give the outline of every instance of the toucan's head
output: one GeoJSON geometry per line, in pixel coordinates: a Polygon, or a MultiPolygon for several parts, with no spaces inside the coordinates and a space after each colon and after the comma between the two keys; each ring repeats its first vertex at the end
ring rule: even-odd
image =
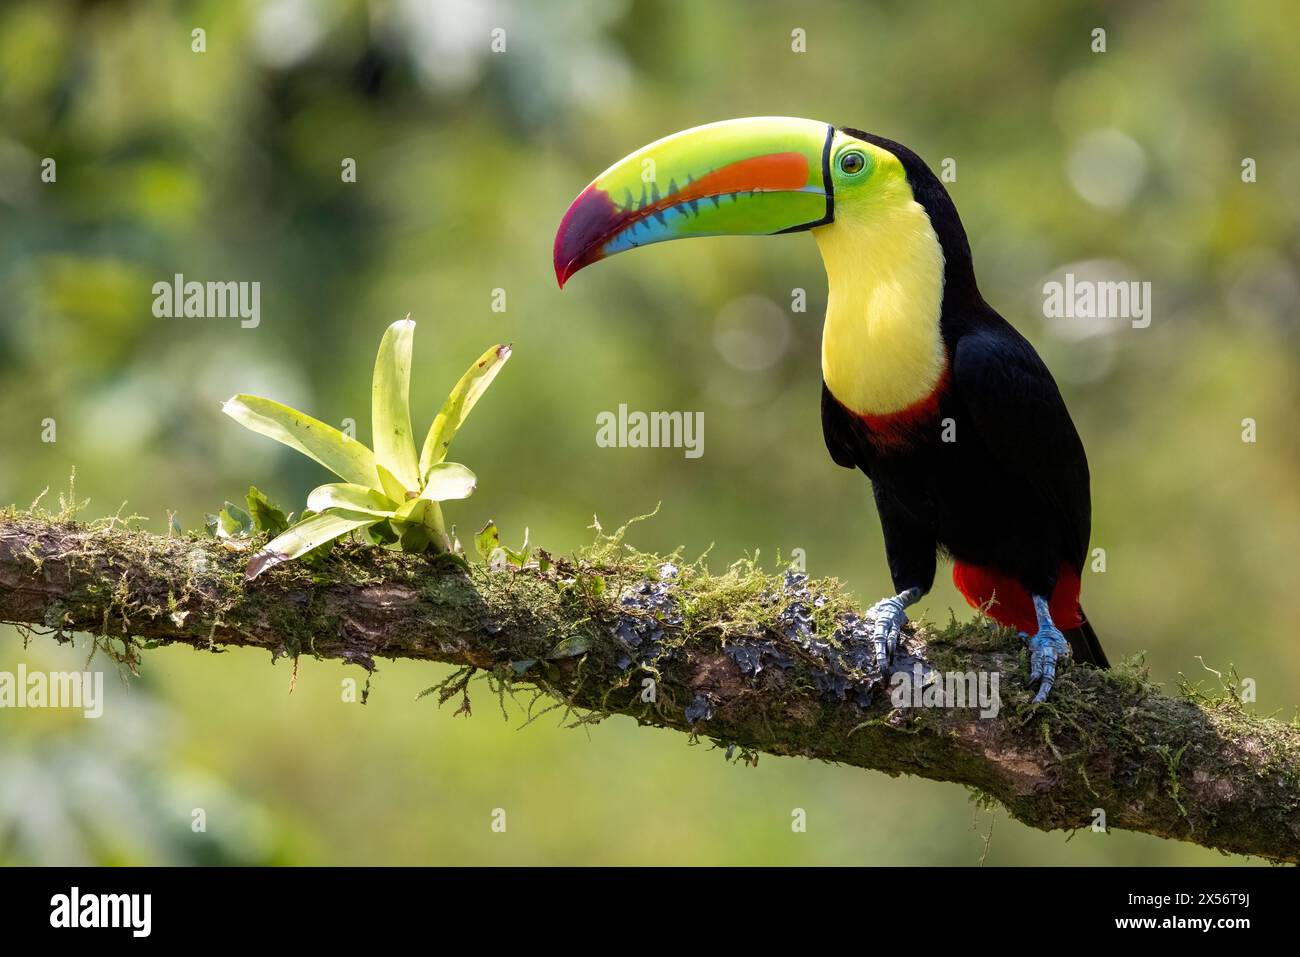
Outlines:
{"type": "MultiPolygon", "coordinates": [[[[871,229],[889,221],[892,211],[915,205],[904,162],[916,159],[914,154],[886,140],[812,120],[781,117],[757,117],[724,121],[690,129],[653,142],[614,164],[583,190],[564,215],[554,242],[554,267],[561,288],[574,273],[593,262],[631,248],[679,238],[715,235],[764,235],[816,229],[871,229]]],[[[944,199],[948,199],[928,169],[919,164],[944,199]]]]}

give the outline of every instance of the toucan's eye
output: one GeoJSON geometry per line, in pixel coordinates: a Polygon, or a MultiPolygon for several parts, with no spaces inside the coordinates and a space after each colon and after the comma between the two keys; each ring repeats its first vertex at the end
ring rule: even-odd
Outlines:
{"type": "Polygon", "coordinates": [[[849,175],[854,175],[861,172],[866,167],[866,159],[864,154],[858,151],[850,151],[842,155],[839,161],[839,165],[842,172],[849,175]]]}

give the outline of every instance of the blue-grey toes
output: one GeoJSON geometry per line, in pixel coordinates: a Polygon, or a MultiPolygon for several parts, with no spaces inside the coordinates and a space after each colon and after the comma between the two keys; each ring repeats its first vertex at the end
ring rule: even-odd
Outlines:
{"type": "Polygon", "coordinates": [[[1028,685],[1032,688],[1036,682],[1041,684],[1033,702],[1040,703],[1047,698],[1055,682],[1058,663],[1063,663],[1070,658],[1070,647],[1067,640],[1059,629],[1049,624],[1028,640],[1030,655],[1030,673],[1028,685]]]}
{"type": "Polygon", "coordinates": [[[879,601],[868,611],[867,616],[873,623],[872,635],[870,641],[873,657],[878,670],[883,674],[890,666],[897,650],[903,627],[908,621],[905,611],[905,596],[896,596],[879,601]]]}

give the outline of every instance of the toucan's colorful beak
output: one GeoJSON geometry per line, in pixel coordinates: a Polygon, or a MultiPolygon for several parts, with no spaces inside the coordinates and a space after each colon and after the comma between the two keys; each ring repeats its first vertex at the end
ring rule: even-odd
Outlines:
{"type": "Polygon", "coordinates": [[[660,139],[614,164],[583,190],[565,213],[554,240],[554,266],[560,286],[585,265],[627,249],[673,239],[712,235],[759,235],[803,230],[832,221],[834,197],[829,172],[829,154],[835,129],[826,123],[794,118],[760,117],[725,121],[694,128],[660,139]]]}

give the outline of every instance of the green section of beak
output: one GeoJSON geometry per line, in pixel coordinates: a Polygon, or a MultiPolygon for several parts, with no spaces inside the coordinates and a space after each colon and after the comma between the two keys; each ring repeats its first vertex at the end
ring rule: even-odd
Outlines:
{"type": "Polygon", "coordinates": [[[833,195],[828,166],[834,128],[822,122],[793,118],[761,117],[725,121],[695,128],[661,139],[620,160],[594,180],[569,207],[557,232],[554,248],[555,273],[561,286],[575,272],[594,261],[637,246],[679,238],[712,235],[759,235],[802,230],[832,221],[833,195]]]}

